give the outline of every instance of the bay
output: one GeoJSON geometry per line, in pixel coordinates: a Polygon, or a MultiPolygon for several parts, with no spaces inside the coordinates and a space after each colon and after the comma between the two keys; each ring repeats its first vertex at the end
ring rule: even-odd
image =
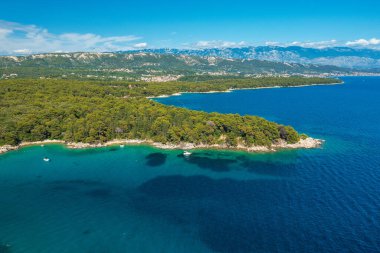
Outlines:
{"type": "Polygon", "coordinates": [[[187,159],[180,150],[162,150],[146,146],[132,146],[79,150],[70,150],[60,145],[33,146],[0,155],[0,243],[11,246],[0,248],[0,252],[221,252],[380,252],[380,130],[380,77],[343,77],[344,85],[312,86],[308,87],[242,90],[229,93],[187,94],[156,100],[162,103],[197,110],[256,115],[284,124],[293,126],[299,131],[327,141],[321,149],[283,151],[267,154],[251,154],[240,152],[197,150],[187,159]],[[42,161],[45,156],[51,158],[50,162],[42,161]]]}

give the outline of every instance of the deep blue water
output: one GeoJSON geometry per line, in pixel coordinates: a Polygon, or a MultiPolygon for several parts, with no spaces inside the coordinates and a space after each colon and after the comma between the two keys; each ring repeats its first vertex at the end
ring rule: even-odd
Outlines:
{"type": "Polygon", "coordinates": [[[0,242],[10,244],[9,252],[92,252],[269,252],[380,252],[380,77],[351,77],[344,79],[344,85],[235,91],[231,93],[190,94],[158,100],[163,103],[199,110],[258,115],[285,124],[290,124],[300,131],[327,140],[322,149],[286,151],[270,154],[247,154],[242,152],[196,151],[188,160],[181,155],[181,151],[164,151],[144,146],[118,147],[84,150],[70,150],[58,145],[29,147],[0,156],[0,242]],[[53,159],[48,163],[42,161],[44,155],[53,159]]]}

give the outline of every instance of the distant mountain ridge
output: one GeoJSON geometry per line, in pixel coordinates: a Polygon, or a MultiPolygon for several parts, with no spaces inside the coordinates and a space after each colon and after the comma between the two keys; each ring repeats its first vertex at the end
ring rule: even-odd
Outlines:
{"type": "Polygon", "coordinates": [[[224,58],[243,59],[251,59],[304,64],[331,65],[345,68],[366,69],[380,69],[380,50],[343,47],[335,47],[316,49],[318,48],[308,48],[296,46],[285,47],[273,46],[259,46],[257,47],[223,48],[197,49],[147,49],[137,51],[139,52],[147,52],[164,54],[187,55],[207,57],[211,56],[224,58]]]}
{"type": "Polygon", "coordinates": [[[196,51],[187,53],[192,55],[181,54],[185,51],[174,51],[169,54],[164,51],[153,52],[152,50],[147,52],[92,53],[79,52],[77,53],[55,53],[39,54],[23,56],[4,56],[0,57],[0,78],[23,77],[53,77],[76,78],[94,78],[128,80],[155,80],[155,77],[162,81],[162,76],[166,80],[175,80],[182,76],[201,75],[219,76],[234,75],[240,76],[259,75],[329,75],[350,73],[350,70],[334,66],[317,65],[313,64],[285,63],[262,60],[239,58],[215,57],[205,51],[205,55],[199,55],[196,51]]]}

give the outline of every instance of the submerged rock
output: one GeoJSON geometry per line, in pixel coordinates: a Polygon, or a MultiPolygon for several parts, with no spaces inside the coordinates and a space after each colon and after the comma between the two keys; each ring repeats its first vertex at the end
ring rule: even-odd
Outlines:
{"type": "Polygon", "coordinates": [[[0,244],[0,253],[11,253],[11,245],[9,244],[4,243],[6,244],[0,244]]]}

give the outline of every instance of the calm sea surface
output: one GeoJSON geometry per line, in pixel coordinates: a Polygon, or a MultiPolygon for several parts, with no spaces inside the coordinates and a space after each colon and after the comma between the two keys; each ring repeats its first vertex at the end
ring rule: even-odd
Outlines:
{"type": "Polygon", "coordinates": [[[344,85],[235,91],[231,93],[189,94],[157,100],[162,103],[199,110],[258,115],[277,122],[294,126],[298,130],[327,141],[322,149],[284,151],[273,154],[248,154],[241,152],[196,151],[188,158],[184,158],[179,151],[166,151],[144,146],[118,147],[84,150],[70,150],[58,145],[35,146],[0,155],[0,245],[10,244],[10,247],[0,246],[0,253],[52,253],[159,252],[168,253],[191,252],[293,252],[380,252],[380,77],[346,77],[344,85]],[[52,159],[47,163],[41,159],[46,156],[52,159]]]}

